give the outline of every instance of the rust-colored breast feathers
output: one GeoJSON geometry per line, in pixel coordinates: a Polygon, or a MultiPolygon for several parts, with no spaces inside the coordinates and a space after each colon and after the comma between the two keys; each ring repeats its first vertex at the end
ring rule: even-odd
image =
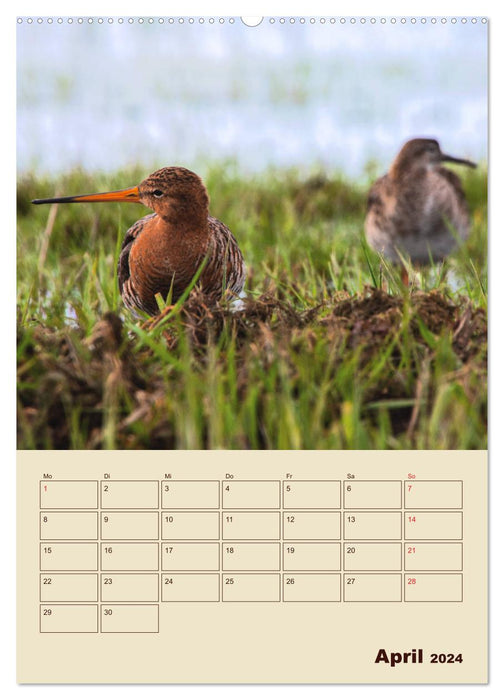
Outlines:
{"type": "Polygon", "coordinates": [[[164,222],[154,213],[138,221],[128,230],[123,243],[118,265],[119,288],[125,305],[132,309],[140,309],[154,316],[159,312],[155,296],[159,292],[165,299],[171,289],[173,302],[178,300],[191,281],[206,257],[207,261],[197,285],[209,299],[216,302],[226,290],[238,295],[243,289],[245,281],[245,264],[237,242],[229,229],[221,222],[213,217],[208,217],[206,230],[196,235],[184,230],[173,230],[163,227],[164,222]]]}

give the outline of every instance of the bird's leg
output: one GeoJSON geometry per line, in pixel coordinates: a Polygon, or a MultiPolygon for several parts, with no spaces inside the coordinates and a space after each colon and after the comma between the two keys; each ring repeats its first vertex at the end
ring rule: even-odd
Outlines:
{"type": "Polygon", "coordinates": [[[380,261],[379,274],[379,289],[380,289],[385,292],[388,292],[388,285],[386,277],[384,273],[384,269],[382,264],[380,261]]]}
{"type": "Polygon", "coordinates": [[[152,330],[160,324],[166,317],[171,315],[176,305],[168,305],[161,311],[155,316],[148,319],[141,324],[141,328],[144,330],[152,330]]]}

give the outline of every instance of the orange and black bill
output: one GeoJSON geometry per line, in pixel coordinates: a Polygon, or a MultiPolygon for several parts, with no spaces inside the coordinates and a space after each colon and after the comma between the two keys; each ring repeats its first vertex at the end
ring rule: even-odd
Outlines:
{"type": "Polygon", "coordinates": [[[469,160],[454,157],[446,154],[442,154],[442,160],[446,162],[450,162],[459,164],[467,166],[472,168],[476,168],[477,164],[469,160]]]}
{"type": "Polygon", "coordinates": [[[38,199],[32,200],[32,204],[66,203],[108,202],[141,202],[138,186],[121,190],[102,193],[88,194],[72,196],[43,199],[38,199]]]}

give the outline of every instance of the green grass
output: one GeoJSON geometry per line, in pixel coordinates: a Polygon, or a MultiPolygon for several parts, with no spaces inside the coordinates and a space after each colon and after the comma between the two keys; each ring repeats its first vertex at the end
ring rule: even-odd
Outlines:
{"type": "Polygon", "coordinates": [[[445,265],[423,271],[415,292],[404,288],[397,271],[366,246],[363,235],[367,184],[357,185],[334,173],[305,175],[290,169],[245,177],[231,164],[221,164],[202,172],[211,197],[211,213],[225,222],[237,237],[247,262],[249,303],[242,313],[219,309],[194,323],[202,308],[188,302],[155,327],[144,327],[121,306],[115,270],[119,248],[126,229],[148,211],[138,204],[59,205],[51,222],[51,207],[30,205],[33,198],[122,188],[139,182],[147,173],[133,170],[110,175],[73,172],[56,180],[24,176],[18,186],[18,448],[295,449],[480,449],[486,448],[487,181],[484,169],[462,174],[474,222],[470,238],[445,265]]]}

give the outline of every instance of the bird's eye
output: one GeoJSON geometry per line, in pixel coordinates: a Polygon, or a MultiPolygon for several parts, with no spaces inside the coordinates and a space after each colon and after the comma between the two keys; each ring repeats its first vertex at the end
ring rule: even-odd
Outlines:
{"type": "Polygon", "coordinates": [[[163,192],[161,190],[157,189],[158,190],[154,190],[152,193],[154,197],[158,198],[163,196],[163,192]]]}

